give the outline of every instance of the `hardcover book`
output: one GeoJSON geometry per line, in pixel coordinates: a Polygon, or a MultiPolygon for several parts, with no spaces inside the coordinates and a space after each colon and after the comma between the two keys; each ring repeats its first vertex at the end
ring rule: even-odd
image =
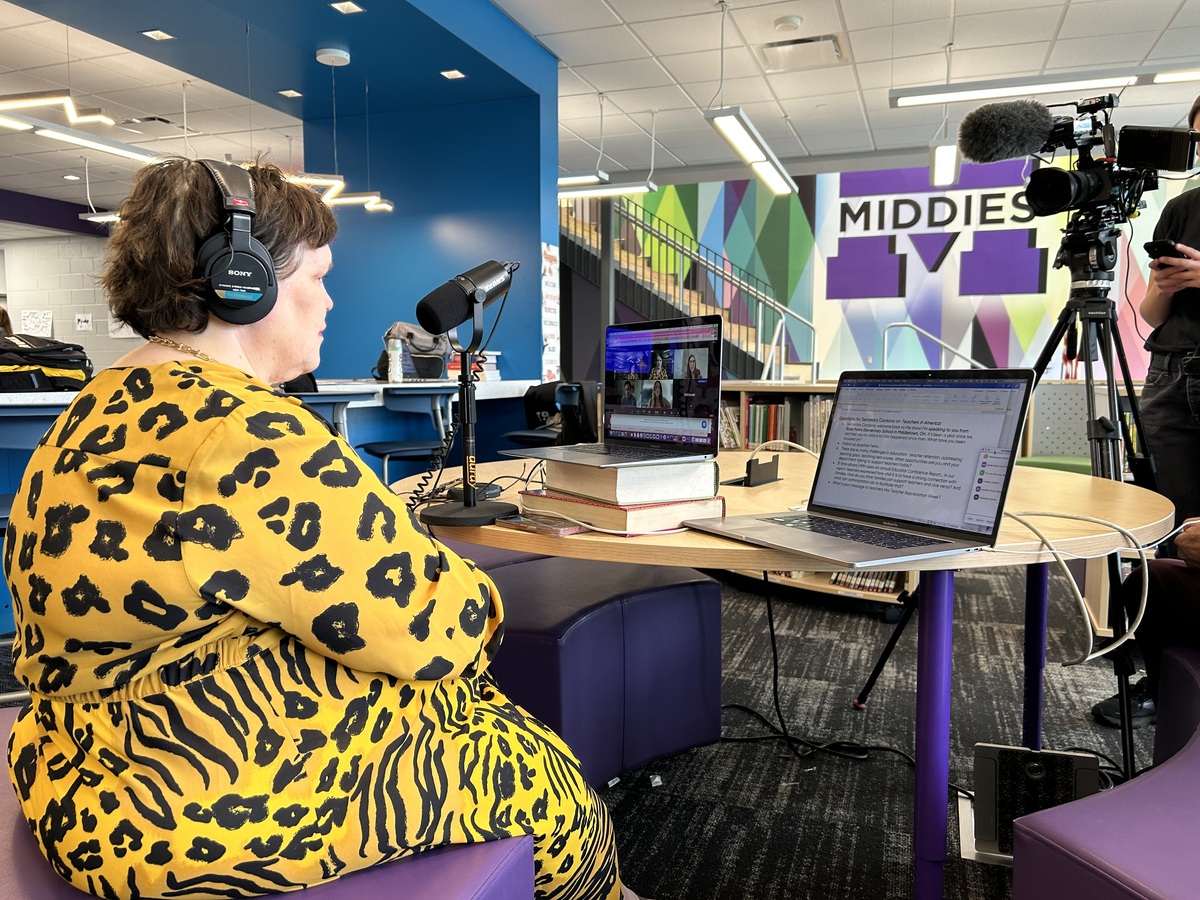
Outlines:
{"type": "Polygon", "coordinates": [[[668,501],[712,498],[718,493],[719,473],[716,461],[711,459],[630,467],[601,468],[551,460],[544,461],[546,488],[554,492],[571,494],[618,505],[643,504],[668,501]]]}
{"type": "Polygon", "coordinates": [[[632,505],[611,504],[582,497],[545,490],[521,490],[523,510],[527,513],[558,514],[601,530],[632,534],[643,534],[679,528],[686,518],[724,516],[725,504],[724,497],[718,496],[699,499],[632,505]]]}

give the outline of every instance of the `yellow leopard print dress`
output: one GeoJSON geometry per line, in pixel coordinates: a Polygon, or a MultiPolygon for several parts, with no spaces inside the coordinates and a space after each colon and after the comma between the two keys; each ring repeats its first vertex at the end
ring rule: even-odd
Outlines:
{"type": "Polygon", "coordinates": [[[8,742],[8,762],[20,804],[43,852],[59,874],[84,891],[103,897],[245,897],[294,890],[430,847],[533,834],[538,898],[613,900],[621,895],[609,817],[562,741],[498,692],[484,672],[502,639],[502,604],[489,577],[417,529],[404,506],[330,429],[298,400],[224,364],[198,361],[102,371],[53,425],[33,456],[12,509],[3,558],[17,620],[16,673],[33,693],[8,742]]]}

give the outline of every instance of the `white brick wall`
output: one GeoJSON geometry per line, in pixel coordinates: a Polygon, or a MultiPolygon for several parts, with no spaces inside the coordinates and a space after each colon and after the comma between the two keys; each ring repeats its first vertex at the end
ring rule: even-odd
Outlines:
{"type": "Polygon", "coordinates": [[[137,345],[133,340],[109,338],[109,313],[97,280],[102,270],[105,242],[103,238],[64,235],[60,237],[15,240],[4,242],[2,256],[8,295],[6,304],[15,328],[19,332],[22,310],[50,310],[53,315],[53,338],[83,345],[97,369],[106,367],[137,345]],[[91,313],[93,331],[75,332],[76,313],[91,313]]]}

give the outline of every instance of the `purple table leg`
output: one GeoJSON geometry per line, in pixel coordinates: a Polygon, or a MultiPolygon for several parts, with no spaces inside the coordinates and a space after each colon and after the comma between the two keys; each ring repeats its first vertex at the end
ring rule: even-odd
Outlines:
{"type": "Polygon", "coordinates": [[[922,572],[918,610],[918,644],[915,749],[916,760],[914,818],[915,896],[918,900],[940,900],[943,896],[943,866],[946,853],[948,818],[949,740],[953,607],[953,571],[922,572]]]}
{"type": "Polygon", "coordinates": [[[1046,562],[1027,566],[1024,650],[1025,673],[1024,678],[1023,746],[1033,750],[1041,750],[1043,696],[1043,676],[1046,660],[1046,637],[1048,598],[1048,578],[1049,566],[1046,562]]]}

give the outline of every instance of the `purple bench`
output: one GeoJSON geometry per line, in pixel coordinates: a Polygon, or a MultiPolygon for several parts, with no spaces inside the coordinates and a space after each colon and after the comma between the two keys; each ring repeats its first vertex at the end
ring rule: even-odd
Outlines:
{"type": "MultiPolygon", "coordinates": [[[[497,841],[441,848],[351,874],[329,883],[305,890],[302,896],[316,900],[381,900],[402,897],[406,900],[531,900],[534,891],[533,840],[529,835],[497,841]]],[[[20,811],[14,789],[8,784],[0,784],[0,866],[6,874],[0,879],[0,900],[76,900],[87,895],[60,878],[44,859],[20,811]]],[[[4,747],[19,708],[0,708],[0,734],[4,747]]]]}
{"type": "Polygon", "coordinates": [[[1071,897],[1086,897],[1090,900],[1168,900],[1197,896],[1200,891],[1200,859],[1195,840],[1200,823],[1200,719],[1200,651],[1170,647],[1163,655],[1153,769],[1116,788],[1017,819],[1014,823],[1013,900],[1060,900],[1071,897]]]}

